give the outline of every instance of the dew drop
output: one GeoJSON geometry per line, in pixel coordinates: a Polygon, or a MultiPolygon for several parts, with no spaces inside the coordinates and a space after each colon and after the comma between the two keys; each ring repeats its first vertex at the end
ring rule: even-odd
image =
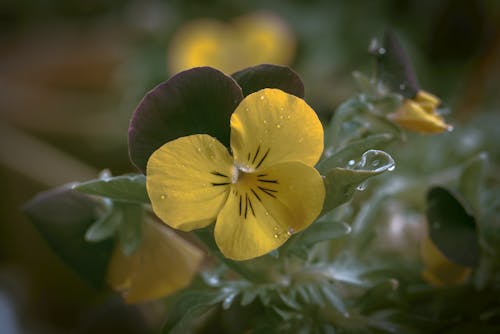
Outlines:
{"type": "Polygon", "coordinates": [[[160,197],[162,200],[166,199],[167,195],[163,194],[161,194],[160,197]]]}
{"type": "Polygon", "coordinates": [[[245,111],[248,112],[249,110],[249,108],[245,108],[245,111]]]}
{"type": "Polygon", "coordinates": [[[274,238],[276,239],[279,238],[279,234],[274,234],[274,238]]]}
{"type": "Polygon", "coordinates": [[[452,125],[448,125],[446,128],[447,131],[449,132],[453,131],[454,127],[452,125]]]}
{"type": "Polygon", "coordinates": [[[279,229],[280,228],[276,226],[272,229],[275,231],[278,231],[279,229]]]}
{"type": "Polygon", "coordinates": [[[294,234],[295,232],[295,230],[294,229],[290,227],[287,231],[287,235],[290,236],[294,234]]]}
{"type": "Polygon", "coordinates": [[[197,149],[198,152],[201,152],[202,150],[199,146],[197,149]]]}
{"type": "Polygon", "coordinates": [[[268,124],[268,121],[266,120],[263,121],[264,124],[268,124]]]}
{"type": "Polygon", "coordinates": [[[284,109],[284,107],[280,107],[280,110],[283,111],[284,109]]]}
{"type": "Polygon", "coordinates": [[[260,97],[261,100],[264,100],[265,98],[264,94],[263,96],[262,94],[260,97]]]}
{"type": "Polygon", "coordinates": [[[291,115],[287,115],[286,118],[287,119],[291,119],[291,115]]]}
{"type": "Polygon", "coordinates": [[[265,211],[265,215],[268,216],[269,216],[269,212],[267,211],[265,211]]]}
{"type": "Polygon", "coordinates": [[[216,156],[215,158],[215,155],[210,155],[210,159],[215,160],[216,156]]]}
{"type": "Polygon", "coordinates": [[[386,49],[381,47],[381,48],[378,49],[378,54],[380,55],[384,55],[386,53],[386,49]]]}
{"type": "Polygon", "coordinates": [[[396,167],[397,166],[393,165],[391,166],[386,170],[390,171],[394,171],[396,167]]]}
{"type": "Polygon", "coordinates": [[[280,119],[284,119],[284,115],[280,115],[279,117],[280,119]]]}
{"type": "Polygon", "coordinates": [[[276,127],[277,128],[281,128],[281,124],[277,124],[276,127]]]}
{"type": "Polygon", "coordinates": [[[269,131],[268,129],[265,129],[264,132],[265,133],[267,134],[269,131]]]}
{"type": "Polygon", "coordinates": [[[348,163],[349,166],[353,166],[355,164],[355,160],[349,160],[348,163]]]}

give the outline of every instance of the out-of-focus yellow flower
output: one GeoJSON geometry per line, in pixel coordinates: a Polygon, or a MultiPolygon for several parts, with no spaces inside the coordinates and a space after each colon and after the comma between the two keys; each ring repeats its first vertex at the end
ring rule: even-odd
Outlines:
{"type": "Polygon", "coordinates": [[[215,221],[215,241],[224,255],[235,260],[245,260],[263,255],[281,246],[292,234],[308,227],[319,214],[322,209],[325,193],[322,177],[314,167],[323,152],[323,128],[315,112],[301,99],[277,89],[263,89],[247,96],[238,106],[231,117],[231,155],[221,143],[209,135],[193,135],[179,138],[165,144],[153,153],[148,161],[146,183],[153,210],[164,222],[172,227],[187,231],[207,226],[215,221]]]}
{"type": "Polygon", "coordinates": [[[427,235],[422,242],[420,249],[422,260],[424,265],[424,269],[421,276],[430,284],[436,286],[441,286],[456,285],[464,283],[469,277],[471,273],[471,269],[454,263],[447,259],[435,245],[427,235]]]}
{"type": "Polygon", "coordinates": [[[413,131],[422,133],[433,134],[451,130],[452,126],[446,124],[443,118],[436,111],[436,110],[440,103],[440,99],[437,97],[427,92],[420,90],[413,99],[405,99],[401,107],[395,112],[388,116],[391,120],[399,125],[403,128],[413,131]]]}
{"type": "Polygon", "coordinates": [[[209,19],[196,20],[188,23],[176,32],[169,46],[168,61],[170,71],[174,73],[194,67],[203,66],[211,66],[227,73],[232,73],[241,69],[263,63],[269,63],[281,65],[288,65],[292,60],[295,50],[295,37],[287,25],[281,18],[269,13],[256,13],[237,18],[228,24],[209,19]]]}
{"type": "Polygon", "coordinates": [[[130,256],[124,255],[119,246],[116,247],[110,261],[107,278],[109,284],[116,290],[122,292],[126,303],[134,303],[145,302],[163,297],[187,286],[195,274],[203,258],[203,252],[192,245],[161,224],[154,222],[144,222],[143,227],[143,240],[138,249],[130,256]]]}

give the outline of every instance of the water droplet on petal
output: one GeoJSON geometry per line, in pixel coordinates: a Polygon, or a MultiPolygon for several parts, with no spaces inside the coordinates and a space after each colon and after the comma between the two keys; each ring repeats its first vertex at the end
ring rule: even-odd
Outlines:
{"type": "Polygon", "coordinates": [[[281,128],[281,124],[277,124],[276,127],[277,128],[281,128]]]}
{"type": "Polygon", "coordinates": [[[264,124],[268,124],[268,121],[266,120],[263,121],[264,124]]]}
{"type": "Polygon", "coordinates": [[[279,117],[280,119],[284,119],[284,115],[280,115],[279,117]]]}
{"type": "Polygon", "coordinates": [[[265,98],[264,94],[263,96],[262,94],[260,97],[261,100],[264,100],[265,98]]]}
{"type": "Polygon", "coordinates": [[[279,234],[274,234],[274,238],[276,239],[279,238],[279,234]]]}
{"type": "Polygon", "coordinates": [[[353,166],[355,164],[355,160],[349,160],[348,163],[349,166],[353,166]]]}
{"type": "Polygon", "coordinates": [[[197,149],[198,152],[201,152],[202,150],[199,146],[197,149]]]}
{"type": "Polygon", "coordinates": [[[286,117],[287,119],[291,119],[291,115],[287,115],[286,117]]]}
{"type": "Polygon", "coordinates": [[[269,212],[267,211],[265,211],[265,215],[268,216],[269,216],[269,212]]]}
{"type": "Polygon", "coordinates": [[[166,199],[167,195],[165,194],[161,194],[160,197],[162,200],[166,199]]]}
{"type": "Polygon", "coordinates": [[[280,107],[280,110],[283,111],[284,109],[284,107],[280,107]]]}
{"type": "Polygon", "coordinates": [[[453,131],[454,127],[452,125],[448,125],[446,129],[449,133],[450,132],[453,131]]]}
{"type": "Polygon", "coordinates": [[[378,54],[380,55],[384,55],[386,53],[386,49],[381,47],[381,48],[378,49],[378,54]]]}
{"type": "Polygon", "coordinates": [[[290,236],[294,234],[295,232],[295,230],[294,229],[290,227],[287,231],[287,235],[290,236]]]}

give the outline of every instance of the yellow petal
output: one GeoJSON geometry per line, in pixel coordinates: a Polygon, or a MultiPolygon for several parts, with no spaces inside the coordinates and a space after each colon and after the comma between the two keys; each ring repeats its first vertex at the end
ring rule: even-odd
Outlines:
{"type": "Polygon", "coordinates": [[[236,109],[231,118],[231,147],[236,163],[249,170],[262,169],[280,162],[291,161],[299,161],[312,166],[318,161],[323,150],[323,128],[315,112],[304,100],[277,89],[264,89],[247,96],[236,109]]]}
{"type": "Polygon", "coordinates": [[[193,229],[205,227],[215,220],[227,197],[231,181],[231,175],[233,167],[233,161],[226,148],[213,137],[206,135],[193,135],[179,138],[164,145],[154,152],[148,160],[146,183],[148,194],[150,198],[153,210],[162,221],[173,228],[188,231],[193,229]]]}
{"type": "Polygon", "coordinates": [[[424,133],[440,133],[450,129],[449,125],[445,123],[443,118],[433,110],[429,112],[423,108],[415,101],[408,99],[404,101],[402,106],[394,113],[389,115],[389,118],[400,126],[409,130],[424,133]]]}
{"type": "Polygon", "coordinates": [[[436,96],[428,92],[421,90],[419,90],[413,99],[416,103],[420,105],[426,112],[433,114],[439,105],[441,103],[440,99],[436,96]]]}
{"type": "Polygon", "coordinates": [[[163,297],[185,287],[189,284],[202,260],[203,254],[200,250],[193,246],[159,223],[149,222],[143,224],[143,241],[137,250],[130,256],[123,255],[120,247],[116,247],[110,261],[107,278],[110,285],[116,290],[123,292],[127,303],[143,302],[163,297]]]}
{"type": "Polygon", "coordinates": [[[322,208],[325,194],[323,181],[320,175],[315,169],[300,162],[286,162],[252,173],[240,173],[239,178],[232,188],[226,204],[217,218],[215,229],[215,239],[219,248],[226,257],[236,260],[244,260],[254,258],[267,253],[279,247],[294,233],[302,230],[311,224],[319,214],[322,208]]]}
{"type": "Polygon", "coordinates": [[[469,277],[472,269],[454,263],[447,259],[434,244],[430,238],[426,237],[422,242],[421,247],[421,255],[424,266],[424,269],[421,276],[429,283],[435,286],[441,286],[461,284],[465,282],[469,277]]]}

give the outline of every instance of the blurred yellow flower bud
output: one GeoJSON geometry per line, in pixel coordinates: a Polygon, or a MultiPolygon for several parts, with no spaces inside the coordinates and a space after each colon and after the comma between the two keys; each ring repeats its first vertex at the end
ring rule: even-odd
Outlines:
{"type": "Polygon", "coordinates": [[[231,23],[227,24],[211,19],[202,19],[189,22],[176,32],[169,46],[168,55],[168,65],[171,73],[176,73],[193,67],[204,66],[211,66],[229,74],[244,68],[264,63],[269,63],[281,65],[287,65],[291,63],[295,50],[295,37],[287,25],[281,18],[269,13],[255,13],[234,19],[231,23]]]}
{"type": "Polygon", "coordinates": [[[424,265],[424,269],[422,275],[425,281],[432,285],[437,286],[459,285],[467,281],[471,273],[471,269],[452,262],[445,257],[428,236],[426,236],[422,242],[420,247],[421,257],[424,265]]]}
{"type": "Polygon", "coordinates": [[[130,256],[124,255],[119,246],[115,247],[109,266],[107,279],[112,288],[122,293],[127,303],[136,303],[145,302],[163,297],[187,286],[195,274],[203,258],[203,252],[187,242],[162,224],[154,222],[144,222],[143,227],[143,240],[138,249],[130,256]]]}
{"type": "Polygon", "coordinates": [[[436,110],[440,103],[440,99],[437,97],[427,92],[420,90],[413,99],[405,99],[398,110],[387,117],[403,128],[408,130],[422,133],[433,134],[451,130],[452,126],[446,123],[442,117],[436,111],[436,110]]]}

